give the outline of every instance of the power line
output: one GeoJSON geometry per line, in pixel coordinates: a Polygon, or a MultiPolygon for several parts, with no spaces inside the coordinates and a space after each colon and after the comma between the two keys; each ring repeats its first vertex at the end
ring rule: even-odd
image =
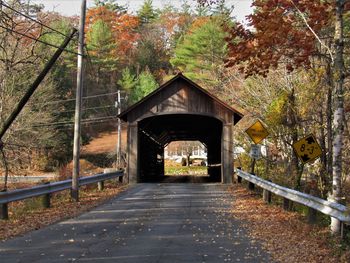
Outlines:
{"type": "MultiPolygon", "coordinates": [[[[59,126],[67,126],[74,125],[74,122],[70,121],[65,121],[67,122],[56,122],[50,123],[44,124],[46,123],[39,123],[32,126],[36,128],[41,127],[49,127],[58,125],[59,126]]],[[[83,119],[82,122],[83,123],[87,124],[87,123],[99,121],[104,120],[104,121],[116,119],[118,117],[114,116],[108,116],[104,117],[98,118],[87,119],[83,119]]]]}
{"type": "MultiPolygon", "coordinates": [[[[4,29],[13,33],[15,33],[25,37],[33,40],[37,42],[39,42],[45,45],[50,46],[55,48],[60,49],[60,47],[55,45],[41,40],[17,31],[13,29],[0,25],[0,27],[4,29]]],[[[64,49],[62,50],[72,54],[81,56],[83,55],[76,52],[70,50],[64,49]]]]}
{"type": "MultiPolygon", "coordinates": [[[[112,119],[108,119],[106,120],[102,120],[90,122],[82,123],[82,126],[88,127],[86,126],[100,125],[102,123],[106,123],[111,122],[112,119]]],[[[64,131],[71,130],[73,129],[72,124],[64,124],[66,125],[62,125],[56,126],[54,127],[56,131],[64,131]]],[[[43,127],[43,129],[46,128],[50,128],[48,127],[43,127]]]]}
{"type": "MultiPolygon", "coordinates": [[[[115,105],[110,105],[106,106],[94,107],[87,108],[83,108],[82,111],[94,110],[98,109],[111,108],[115,108],[115,105]]],[[[68,111],[64,111],[54,112],[58,114],[70,112],[75,112],[75,110],[66,110],[68,111]]]]}
{"type": "MultiPolygon", "coordinates": [[[[100,97],[114,95],[118,94],[116,93],[118,92],[115,92],[111,93],[100,94],[89,96],[83,97],[83,99],[88,99],[100,97]]],[[[42,104],[46,105],[58,103],[71,102],[76,100],[75,98],[73,99],[60,100],[48,102],[42,103],[42,104]]]]}
{"type": "MultiPolygon", "coordinates": [[[[49,26],[48,26],[41,22],[21,12],[17,10],[12,7],[11,7],[3,1],[1,1],[1,4],[7,8],[24,17],[36,23],[41,25],[42,26],[47,28],[65,37],[69,36],[65,34],[49,26]]],[[[1,12],[5,13],[4,11],[1,12]]]]}
{"type": "MultiPolygon", "coordinates": [[[[47,128],[54,127],[55,129],[59,129],[65,127],[70,127],[74,125],[74,122],[72,121],[68,121],[66,122],[62,122],[50,123],[44,124],[46,123],[35,125],[33,125],[32,128],[28,128],[15,129],[17,130],[15,131],[33,130],[31,129],[33,128],[47,128]]],[[[83,119],[81,123],[85,125],[97,123],[109,122],[112,120],[114,120],[118,117],[114,116],[107,116],[105,117],[89,119],[83,119]]]]}

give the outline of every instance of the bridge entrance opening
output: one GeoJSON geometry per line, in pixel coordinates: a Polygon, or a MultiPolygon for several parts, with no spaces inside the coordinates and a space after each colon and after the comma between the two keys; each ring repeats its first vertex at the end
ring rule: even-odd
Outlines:
{"type": "Polygon", "coordinates": [[[139,122],[138,126],[139,128],[139,169],[138,182],[173,181],[179,181],[171,179],[180,179],[181,182],[186,181],[193,182],[197,180],[188,180],[189,176],[195,177],[195,174],[179,174],[171,171],[169,164],[178,164],[177,168],[181,171],[181,167],[188,167],[187,171],[201,170],[203,174],[200,181],[211,182],[221,182],[221,138],[223,126],[222,122],[216,118],[207,116],[190,114],[165,114],[146,118],[139,122]],[[178,144],[177,152],[174,155],[173,144],[178,144]],[[176,158],[171,160],[170,155],[176,158]],[[202,156],[195,156],[199,154],[200,152],[202,156]]]}
{"type": "Polygon", "coordinates": [[[165,182],[197,182],[195,183],[207,182],[209,178],[208,172],[207,159],[207,149],[205,145],[199,141],[173,141],[164,148],[164,172],[165,182]]]}

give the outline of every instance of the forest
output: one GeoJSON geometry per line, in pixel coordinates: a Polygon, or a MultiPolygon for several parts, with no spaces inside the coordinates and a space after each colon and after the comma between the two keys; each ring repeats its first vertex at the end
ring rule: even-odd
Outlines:
{"type": "MultiPolygon", "coordinates": [[[[85,29],[86,33],[85,80],[83,100],[82,143],[88,143],[92,130],[113,126],[116,121],[116,90],[121,90],[123,97],[123,109],[136,102],[178,73],[182,73],[233,107],[244,113],[245,117],[235,128],[235,147],[243,147],[247,152],[235,158],[235,165],[250,170],[251,160],[248,154],[252,142],[244,131],[258,118],[269,131],[269,136],[263,142],[266,152],[262,159],[257,160],[255,170],[257,175],[290,188],[308,192],[312,189],[314,194],[324,198],[332,193],[336,201],[343,201],[350,168],[349,103],[349,68],[350,6],[347,1],[337,0],[312,1],[304,0],[253,0],[252,5],[254,12],[247,17],[248,25],[239,24],[233,15],[234,7],[224,0],[209,1],[197,0],[194,8],[188,1],[183,0],[180,9],[169,4],[157,9],[150,0],[145,0],[136,13],[130,11],[127,6],[120,5],[117,0],[95,0],[93,6],[87,10],[85,29]],[[322,149],[322,156],[310,164],[302,165],[291,145],[308,134],[314,134],[322,149]]],[[[20,173],[27,169],[56,170],[68,163],[72,158],[72,143],[76,78],[77,36],[66,49],[22,113],[3,139],[2,154],[2,167],[13,173],[20,173]]],[[[20,0],[0,1],[0,120],[2,125],[18,101],[60,44],[74,27],[78,27],[79,17],[66,17],[54,12],[45,12],[43,6],[20,0]]]]}

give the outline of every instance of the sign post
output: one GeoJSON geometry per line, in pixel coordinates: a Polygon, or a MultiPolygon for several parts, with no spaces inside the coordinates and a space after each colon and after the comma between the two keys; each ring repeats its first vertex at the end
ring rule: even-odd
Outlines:
{"type": "MultiPolygon", "coordinates": [[[[269,134],[267,130],[264,126],[261,121],[257,120],[245,131],[255,144],[251,145],[250,155],[253,160],[252,161],[251,170],[251,174],[255,174],[255,168],[256,160],[260,159],[261,157],[261,145],[257,145],[269,135],[269,134]]],[[[253,184],[249,183],[249,189],[253,189],[253,184]]]]}

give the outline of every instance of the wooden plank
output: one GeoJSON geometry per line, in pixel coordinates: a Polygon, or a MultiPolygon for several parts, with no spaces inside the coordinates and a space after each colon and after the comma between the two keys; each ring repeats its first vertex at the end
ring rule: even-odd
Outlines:
{"type": "Polygon", "coordinates": [[[190,87],[189,83],[183,82],[178,83],[174,82],[168,87],[147,100],[145,101],[132,111],[128,113],[128,121],[131,123],[146,116],[162,113],[172,113],[170,112],[179,113],[181,112],[186,113],[192,113],[208,115],[222,120],[226,123],[233,123],[233,113],[213,99],[194,87],[190,87]]]}
{"type": "Polygon", "coordinates": [[[222,182],[226,184],[231,184],[233,181],[233,155],[231,154],[232,150],[231,151],[232,139],[232,125],[225,125],[223,126],[222,137],[222,144],[221,142],[222,148],[222,182]]]}
{"type": "Polygon", "coordinates": [[[139,138],[138,132],[138,128],[137,124],[129,124],[128,127],[128,165],[127,170],[128,182],[131,184],[137,183],[138,177],[138,136],[139,138]]]}

